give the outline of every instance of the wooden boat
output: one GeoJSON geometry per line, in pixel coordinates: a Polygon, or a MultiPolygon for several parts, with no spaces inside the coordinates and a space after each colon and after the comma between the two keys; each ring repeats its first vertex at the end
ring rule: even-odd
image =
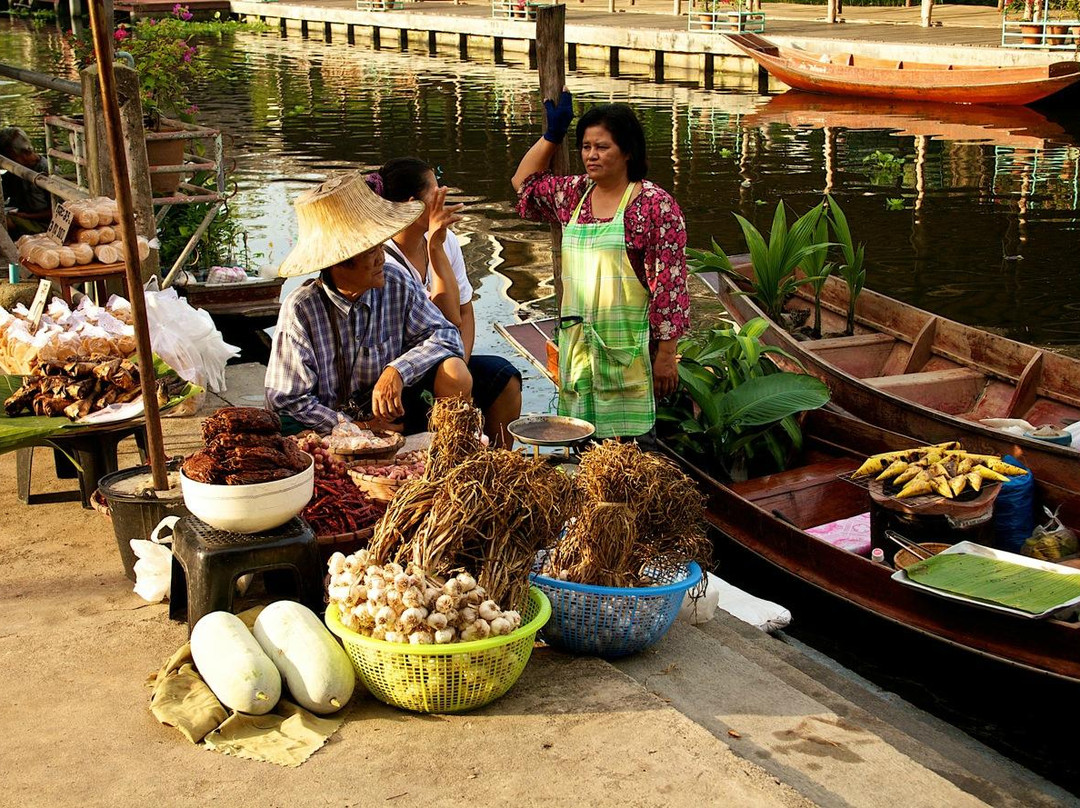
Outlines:
{"type": "MultiPolygon", "coordinates": [[[[803,342],[776,325],[760,339],[785,349],[831,388],[832,404],[865,421],[931,442],[961,440],[969,450],[994,454],[1021,454],[1038,479],[1080,493],[1080,451],[1032,438],[1013,435],[979,423],[982,418],[1021,418],[1036,426],[1048,424],[1059,428],[1080,420],[1080,361],[943,318],[865,288],[856,303],[856,334],[803,342]]],[[[829,277],[822,294],[822,333],[843,333],[848,300],[847,286],[838,278],[829,277]]],[[[734,321],[740,324],[765,314],[732,277],[714,276],[720,299],[734,321]]],[[[806,285],[787,303],[787,310],[812,312],[814,298],[806,285]]],[[[733,261],[736,271],[749,278],[753,272],[745,257],[733,261]]]]}
{"type": "Polygon", "coordinates": [[[1017,149],[1044,149],[1057,145],[1070,145],[1076,140],[1061,126],[1034,109],[1023,107],[998,107],[813,95],[796,89],[772,97],[752,114],[744,117],[741,124],[747,128],[760,128],[776,122],[794,128],[865,130],[890,130],[897,137],[925,137],[957,143],[985,143],[1017,149]]]}
{"type": "MultiPolygon", "coordinates": [[[[938,598],[892,580],[893,569],[836,546],[806,530],[865,513],[870,509],[871,492],[840,477],[855,470],[868,454],[910,448],[920,441],[864,422],[842,412],[827,409],[807,413],[803,423],[804,447],[801,464],[788,470],[728,485],[664,446],[699,482],[707,498],[706,520],[716,529],[717,554],[726,571],[733,562],[732,552],[745,554],[782,578],[793,579],[836,606],[853,608],[872,624],[883,622],[910,641],[914,635],[931,644],[947,649],[980,666],[987,658],[1027,676],[1051,680],[1068,688],[1080,683],[1080,623],[1060,620],[1026,620],[938,598]]],[[[547,361],[553,318],[497,327],[504,338],[550,380],[555,377],[547,361]]],[[[1059,517],[1067,524],[1080,528],[1080,493],[1036,478],[1038,501],[1053,508],[1060,506],[1059,517]]]]}
{"type": "MultiPolygon", "coordinates": [[[[1043,677],[1080,685],[1080,623],[1053,619],[1027,620],[936,597],[891,579],[894,570],[807,533],[807,529],[868,512],[870,493],[837,476],[856,469],[866,454],[911,447],[913,440],[835,412],[824,410],[806,414],[804,464],[787,471],[727,485],[678,457],[700,484],[708,500],[706,518],[719,532],[715,540],[752,554],[756,559],[826,596],[906,634],[914,633],[931,642],[962,650],[970,663],[987,659],[1043,677]]],[[[1040,483],[1039,494],[1045,504],[1062,505],[1061,519],[1080,526],[1080,499],[1073,493],[1040,483]]]]}
{"type": "Polygon", "coordinates": [[[950,103],[994,105],[1027,105],[1048,97],[1080,80],[1080,62],[1063,61],[1050,64],[995,67],[926,63],[875,59],[849,54],[814,54],[792,48],[781,47],[755,34],[727,34],[730,41],[772,75],[793,88],[814,93],[950,103]]]}

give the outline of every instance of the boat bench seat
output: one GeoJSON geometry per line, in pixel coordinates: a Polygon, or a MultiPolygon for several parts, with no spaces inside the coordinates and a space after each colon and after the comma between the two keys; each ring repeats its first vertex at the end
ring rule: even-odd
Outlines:
{"type": "Polygon", "coordinates": [[[887,334],[877,333],[871,333],[812,340],[807,341],[800,344],[801,348],[816,352],[823,352],[838,348],[865,347],[895,343],[897,339],[887,334]]]}
{"type": "Polygon", "coordinates": [[[957,415],[968,412],[973,408],[986,385],[987,378],[984,374],[970,368],[958,367],[912,373],[864,378],[865,383],[881,391],[948,414],[957,415]]]}

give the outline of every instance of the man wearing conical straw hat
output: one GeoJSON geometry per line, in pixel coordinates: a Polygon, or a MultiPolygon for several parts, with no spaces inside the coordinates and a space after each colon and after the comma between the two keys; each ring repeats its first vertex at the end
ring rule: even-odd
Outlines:
{"type": "Polygon", "coordinates": [[[423,211],[423,202],[392,203],[377,196],[357,173],[338,176],[302,194],[294,203],[300,228],[297,243],[278,269],[284,278],[316,272],[320,275],[292,292],[282,305],[265,380],[267,405],[281,416],[286,433],[311,428],[322,434],[332,431],[342,412],[377,429],[394,424],[410,432],[426,429],[425,390],[437,397],[470,396],[472,385],[458,331],[428,299],[421,288],[397,266],[384,266],[383,243],[416,220],[423,211]]]}

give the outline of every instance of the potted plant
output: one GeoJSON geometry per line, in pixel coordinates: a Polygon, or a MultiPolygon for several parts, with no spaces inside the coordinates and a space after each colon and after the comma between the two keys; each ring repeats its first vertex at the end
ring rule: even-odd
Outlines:
{"type": "MultiPolygon", "coordinates": [[[[114,32],[114,41],[118,54],[126,53],[132,58],[139,77],[140,93],[147,132],[181,131],[174,120],[192,123],[199,107],[192,102],[189,94],[194,86],[220,74],[188,39],[196,30],[191,23],[193,15],[188,8],[177,3],[170,16],[161,19],[143,18],[132,23],[119,25],[114,32]]],[[[149,139],[146,144],[149,165],[182,165],[185,139],[149,139]]],[[[80,69],[94,63],[93,43],[68,31],[68,41],[80,69]]],[[[157,193],[173,193],[181,179],[178,174],[151,174],[151,187],[157,193]]]]}
{"type": "Polygon", "coordinates": [[[761,343],[760,338],[770,326],[764,319],[756,318],[746,323],[738,332],[731,328],[716,328],[704,339],[688,339],[680,341],[679,386],[674,402],[658,409],[658,431],[676,450],[734,481],[745,480],[751,473],[785,469],[793,455],[802,449],[802,436],[798,415],[825,405],[829,399],[828,388],[819,379],[803,373],[783,372],[770,358],[776,355],[798,366],[798,361],[779,348],[761,343]]]}

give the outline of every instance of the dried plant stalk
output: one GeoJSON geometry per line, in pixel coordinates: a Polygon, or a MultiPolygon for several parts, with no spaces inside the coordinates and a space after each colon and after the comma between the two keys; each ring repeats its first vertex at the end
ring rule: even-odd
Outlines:
{"type": "Polygon", "coordinates": [[[608,440],[584,453],[574,485],[580,506],[563,539],[547,558],[546,570],[555,577],[585,584],[604,586],[634,586],[646,582],[645,576],[695,559],[707,564],[712,550],[702,527],[703,499],[694,482],[672,462],[659,455],[644,452],[635,444],[608,440]]]}
{"type": "Polygon", "coordinates": [[[433,433],[424,477],[430,480],[439,480],[466,459],[484,449],[481,439],[483,432],[483,418],[481,412],[461,397],[436,399],[429,420],[429,428],[433,433]]]}

